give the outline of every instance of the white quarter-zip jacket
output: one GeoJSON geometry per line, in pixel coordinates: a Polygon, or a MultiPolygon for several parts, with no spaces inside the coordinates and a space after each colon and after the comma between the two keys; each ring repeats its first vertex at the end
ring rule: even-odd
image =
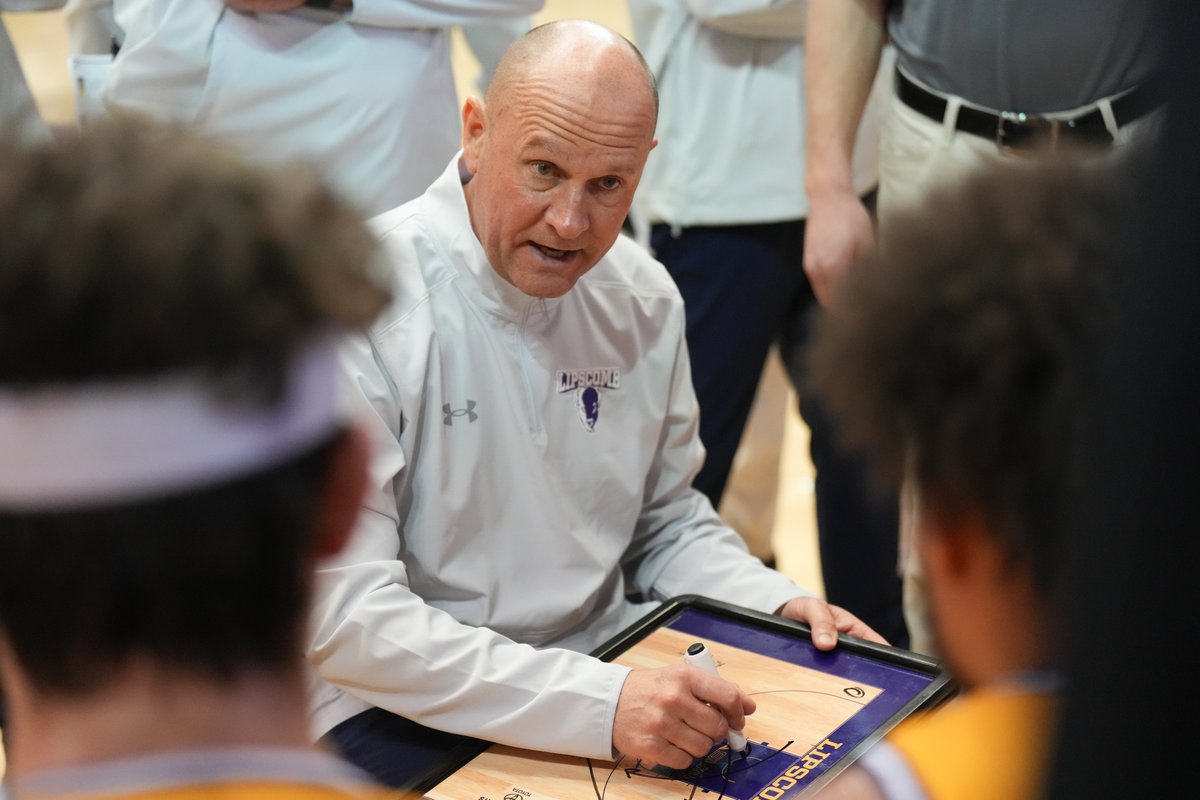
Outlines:
{"type": "Polygon", "coordinates": [[[769,612],[806,592],[758,561],[690,484],[703,459],[685,343],[683,300],[663,267],[625,236],[562,298],[544,300],[527,296],[495,273],[470,225],[457,158],[422,197],[374,220],[390,270],[395,300],[366,335],[345,349],[346,400],[375,446],[364,513],[347,549],[320,569],[310,660],[315,670],[315,726],[318,734],[374,704],[432,727],[527,748],[598,758],[612,757],[612,721],[627,669],[585,655],[668,597],[694,592],[769,612]],[[634,592],[651,599],[638,604],[625,599],[634,592]]]}

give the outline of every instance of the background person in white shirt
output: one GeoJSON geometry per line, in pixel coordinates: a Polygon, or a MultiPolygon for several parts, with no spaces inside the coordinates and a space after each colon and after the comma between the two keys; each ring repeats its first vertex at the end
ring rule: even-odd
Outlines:
{"type": "MultiPolygon", "coordinates": [[[[384,212],[420,194],[455,150],[459,136],[456,93],[450,53],[450,29],[455,26],[491,25],[493,34],[543,7],[543,0],[497,0],[413,2],[409,0],[359,0],[333,3],[330,10],[317,15],[300,0],[113,0],[114,17],[124,37],[105,86],[105,100],[112,113],[135,112],[194,125],[234,142],[251,160],[268,163],[300,157],[313,161],[329,179],[368,215],[384,212]]],[[[489,38],[469,36],[474,45],[489,38]]]]}

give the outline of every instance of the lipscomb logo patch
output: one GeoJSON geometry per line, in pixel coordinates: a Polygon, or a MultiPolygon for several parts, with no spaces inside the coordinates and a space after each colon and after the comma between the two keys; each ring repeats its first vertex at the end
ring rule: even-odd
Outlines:
{"type": "Polygon", "coordinates": [[[620,388],[620,369],[613,367],[564,370],[557,372],[557,393],[562,394],[574,393],[576,405],[581,422],[588,432],[593,432],[599,420],[603,394],[601,390],[607,389],[616,390],[620,388]]]}

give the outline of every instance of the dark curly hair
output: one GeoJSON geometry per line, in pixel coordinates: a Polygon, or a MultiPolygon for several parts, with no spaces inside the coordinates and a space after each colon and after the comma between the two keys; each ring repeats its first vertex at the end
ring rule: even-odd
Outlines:
{"type": "MultiPolygon", "coordinates": [[[[358,215],[301,165],[266,170],[249,167],[220,145],[194,133],[125,119],[89,129],[82,135],[29,147],[0,138],[0,392],[13,393],[94,382],[120,384],[186,371],[208,374],[224,403],[274,403],[291,355],[323,332],[365,328],[389,298],[370,273],[375,243],[358,215]]],[[[311,528],[335,436],[289,461],[219,485],[117,506],[33,513],[0,508],[0,629],[36,689],[71,695],[95,690],[137,655],[224,680],[248,666],[271,669],[298,664],[300,627],[312,563],[311,528]]]]}
{"type": "Polygon", "coordinates": [[[934,193],[925,204],[896,219],[885,231],[875,255],[848,273],[829,312],[822,317],[808,355],[813,390],[824,396],[839,420],[850,446],[867,450],[889,484],[914,479],[926,510],[950,519],[963,512],[981,513],[1013,563],[1028,565],[1040,591],[1052,593],[1067,502],[1074,488],[1080,439],[1088,422],[1089,399],[1100,386],[1094,360],[1100,333],[1115,311],[1110,292],[1117,263],[1113,232],[1122,221],[1121,186],[1129,175],[1066,160],[1057,164],[1021,164],[978,173],[961,185],[934,193]]]}

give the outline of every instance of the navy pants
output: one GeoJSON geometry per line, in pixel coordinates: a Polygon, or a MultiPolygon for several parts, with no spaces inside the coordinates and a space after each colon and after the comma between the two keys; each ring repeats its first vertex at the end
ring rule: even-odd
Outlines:
{"type": "Polygon", "coordinates": [[[700,407],[700,437],[707,451],[706,461],[693,484],[718,506],[746,422],[771,343],[777,342],[790,378],[800,397],[800,413],[811,433],[811,456],[816,472],[816,505],[821,564],[828,601],[850,610],[896,646],[907,647],[909,640],[903,617],[901,580],[897,570],[899,512],[897,497],[880,493],[872,483],[864,459],[839,449],[831,423],[818,403],[804,391],[804,343],[819,307],[802,267],[804,220],[768,224],[690,227],[674,233],[665,225],[654,225],[651,242],[655,255],[669,269],[685,301],[687,337],[694,385],[700,407]]]}
{"type": "Polygon", "coordinates": [[[420,792],[429,789],[484,748],[487,743],[481,740],[434,730],[380,708],[372,708],[346,720],[336,726],[321,739],[321,743],[389,788],[420,792]]]}

